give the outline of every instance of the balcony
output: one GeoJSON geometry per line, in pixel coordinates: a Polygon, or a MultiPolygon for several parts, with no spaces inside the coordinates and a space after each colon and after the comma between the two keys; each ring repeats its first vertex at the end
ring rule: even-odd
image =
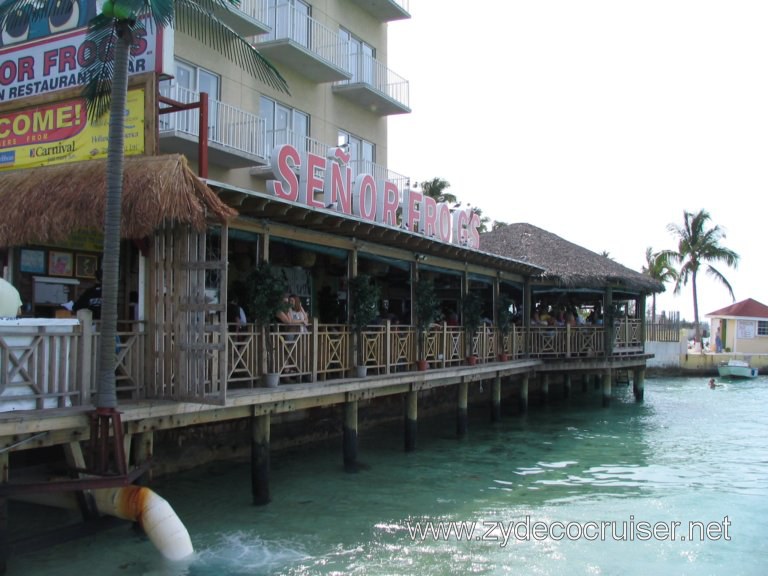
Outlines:
{"type": "Polygon", "coordinates": [[[333,92],[380,116],[386,116],[399,114],[410,113],[409,102],[409,85],[408,81],[391,71],[382,63],[368,55],[360,54],[351,54],[349,60],[349,78],[335,83],[333,87],[333,92]]]}
{"type": "Polygon", "coordinates": [[[282,3],[275,6],[270,6],[268,21],[271,28],[270,32],[255,39],[256,46],[261,54],[274,64],[286,67],[317,83],[333,82],[349,78],[351,74],[347,73],[348,46],[339,35],[292,5],[282,3]]]}
{"type": "Polygon", "coordinates": [[[267,22],[267,0],[240,0],[239,5],[229,10],[213,2],[212,10],[213,14],[221,21],[226,24],[241,36],[246,37],[257,36],[269,32],[270,28],[267,22]]]}
{"type": "Polygon", "coordinates": [[[410,17],[408,0],[350,0],[353,4],[357,5],[374,16],[381,22],[388,22],[398,20],[409,19],[410,17]]]}
{"type": "MultiPolygon", "coordinates": [[[[232,169],[253,166],[257,164],[265,164],[268,153],[266,143],[266,128],[264,120],[260,117],[209,97],[208,148],[209,162],[232,169]]],[[[189,158],[197,158],[199,137],[199,109],[192,109],[159,115],[160,148],[163,153],[176,152],[184,154],[189,158]]],[[[198,102],[200,98],[199,93],[165,81],[160,87],[160,95],[182,103],[191,103],[198,102]]]]}
{"type": "MultiPolygon", "coordinates": [[[[335,149],[336,145],[327,144],[308,137],[299,135],[289,130],[280,130],[265,133],[270,152],[274,146],[289,144],[293,146],[301,153],[307,152],[324,157],[327,155],[328,150],[335,149]]],[[[352,160],[350,164],[353,179],[360,174],[371,174],[376,181],[383,180],[394,182],[401,193],[407,188],[410,178],[388,169],[384,166],[370,161],[360,160],[352,160]]],[[[274,176],[270,165],[252,167],[250,173],[254,177],[268,179],[274,176]]]]}

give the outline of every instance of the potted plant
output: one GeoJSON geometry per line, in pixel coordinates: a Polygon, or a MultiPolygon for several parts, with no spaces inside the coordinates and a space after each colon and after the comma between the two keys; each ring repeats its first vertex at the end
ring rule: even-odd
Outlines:
{"type": "Polygon", "coordinates": [[[371,282],[371,277],[365,274],[349,279],[349,294],[350,318],[356,337],[356,367],[358,378],[366,375],[365,357],[363,335],[363,330],[378,317],[378,304],[380,297],[380,288],[371,282]]]}
{"type": "Polygon", "coordinates": [[[431,325],[440,317],[440,302],[434,288],[434,284],[431,280],[421,279],[416,282],[414,288],[414,307],[417,336],[417,364],[419,370],[426,370],[428,364],[425,355],[426,337],[431,325]]]}
{"type": "Polygon", "coordinates": [[[472,342],[480,327],[482,319],[483,302],[479,294],[471,292],[467,292],[464,296],[462,303],[462,321],[465,332],[465,336],[467,356],[466,356],[468,364],[473,365],[477,362],[477,357],[472,352],[472,342]]]}
{"type": "Polygon", "coordinates": [[[248,277],[247,287],[250,310],[263,344],[262,350],[266,357],[267,371],[265,378],[265,382],[268,387],[278,386],[279,374],[275,372],[272,343],[267,330],[270,323],[274,321],[276,315],[280,312],[288,310],[288,305],[285,301],[285,295],[288,289],[286,281],[275,273],[267,261],[252,270],[248,277]]]}
{"type": "Polygon", "coordinates": [[[498,329],[501,336],[498,348],[499,352],[498,356],[500,361],[508,361],[508,355],[504,349],[504,343],[513,325],[513,314],[510,309],[514,305],[514,301],[510,297],[505,294],[500,294],[498,302],[497,315],[498,329]]]}

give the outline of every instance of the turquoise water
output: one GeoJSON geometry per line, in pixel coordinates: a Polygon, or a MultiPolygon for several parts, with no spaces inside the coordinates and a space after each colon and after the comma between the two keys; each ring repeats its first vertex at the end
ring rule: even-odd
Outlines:
{"type": "Polygon", "coordinates": [[[155,482],[153,488],[170,502],[192,535],[197,554],[181,564],[164,561],[151,543],[124,525],[56,548],[11,558],[8,574],[192,575],[394,575],[617,574],[762,575],[768,570],[768,546],[765,535],[768,513],[768,377],[728,384],[709,391],[705,378],[648,379],[644,403],[636,404],[626,386],[615,390],[611,408],[602,409],[598,392],[546,407],[533,407],[526,416],[509,416],[494,424],[487,420],[488,409],[475,410],[467,438],[457,439],[452,414],[420,423],[417,452],[404,454],[401,425],[377,429],[360,437],[359,456],[364,469],[355,474],[343,473],[340,441],[273,456],[272,503],[265,507],[251,506],[249,468],[245,463],[219,465],[155,482]],[[443,539],[412,537],[408,528],[428,530],[427,522],[465,531],[443,539]],[[662,529],[678,521],[674,542],[662,529]],[[552,533],[548,534],[533,533],[534,526],[552,533]],[[711,531],[702,539],[701,526],[711,531]]]}

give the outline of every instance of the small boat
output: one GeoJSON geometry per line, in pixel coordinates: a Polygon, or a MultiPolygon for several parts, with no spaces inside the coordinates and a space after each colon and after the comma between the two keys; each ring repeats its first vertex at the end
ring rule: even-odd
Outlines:
{"type": "Polygon", "coordinates": [[[721,377],[736,378],[756,378],[758,375],[758,369],[750,367],[748,362],[741,360],[732,359],[726,362],[721,362],[718,366],[718,372],[721,377]]]}

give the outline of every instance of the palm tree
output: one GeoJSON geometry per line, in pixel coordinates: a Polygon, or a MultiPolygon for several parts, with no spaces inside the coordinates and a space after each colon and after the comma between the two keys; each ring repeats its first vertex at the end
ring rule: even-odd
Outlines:
{"type": "MultiPolygon", "coordinates": [[[[214,9],[231,10],[239,6],[239,0],[105,0],[101,12],[90,21],[86,42],[93,41],[95,46],[106,46],[105,54],[114,54],[113,58],[93,58],[93,64],[84,70],[88,83],[82,92],[87,104],[89,119],[94,120],[109,112],[109,136],[107,152],[107,183],[102,266],[102,302],[101,335],[98,357],[96,408],[115,409],[117,405],[115,373],[116,363],[114,343],[116,338],[122,192],[124,163],[124,112],[127,98],[129,58],[135,32],[145,26],[174,27],[179,31],[193,35],[274,88],[287,93],[287,84],[277,70],[258,53],[249,42],[226,25],[212,13],[214,9]]],[[[31,19],[46,20],[69,8],[69,3],[33,0],[10,0],[0,5],[0,22],[6,28],[24,25],[31,19]]]]}
{"type": "Polygon", "coordinates": [[[457,204],[457,197],[450,193],[446,193],[445,190],[450,187],[450,183],[446,180],[436,177],[431,180],[425,181],[421,183],[422,192],[426,196],[432,197],[434,199],[438,202],[443,202],[451,204],[457,204]]]}
{"type": "Polygon", "coordinates": [[[702,266],[706,266],[704,271],[727,288],[733,300],[735,299],[732,287],[723,274],[708,262],[722,262],[731,267],[736,268],[740,258],[737,253],[720,245],[720,240],[725,238],[725,232],[717,225],[711,228],[706,227],[711,218],[710,214],[703,209],[696,213],[684,211],[684,219],[682,227],[672,223],[667,226],[668,230],[678,238],[678,248],[676,252],[670,251],[667,256],[672,261],[679,262],[681,266],[676,281],[674,292],[678,295],[682,285],[687,285],[689,278],[692,284],[695,330],[695,337],[700,343],[700,335],[697,288],[697,276],[702,266]]]}
{"type": "MultiPolygon", "coordinates": [[[[665,251],[653,252],[652,247],[647,247],[646,252],[646,263],[642,268],[642,273],[647,275],[653,279],[665,284],[672,281],[677,281],[678,277],[678,272],[671,264],[671,256],[669,251],[665,251]]],[[[656,316],[656,293],[654,292],[652,296],[652,322],[655,322],[656,316]]]]}

